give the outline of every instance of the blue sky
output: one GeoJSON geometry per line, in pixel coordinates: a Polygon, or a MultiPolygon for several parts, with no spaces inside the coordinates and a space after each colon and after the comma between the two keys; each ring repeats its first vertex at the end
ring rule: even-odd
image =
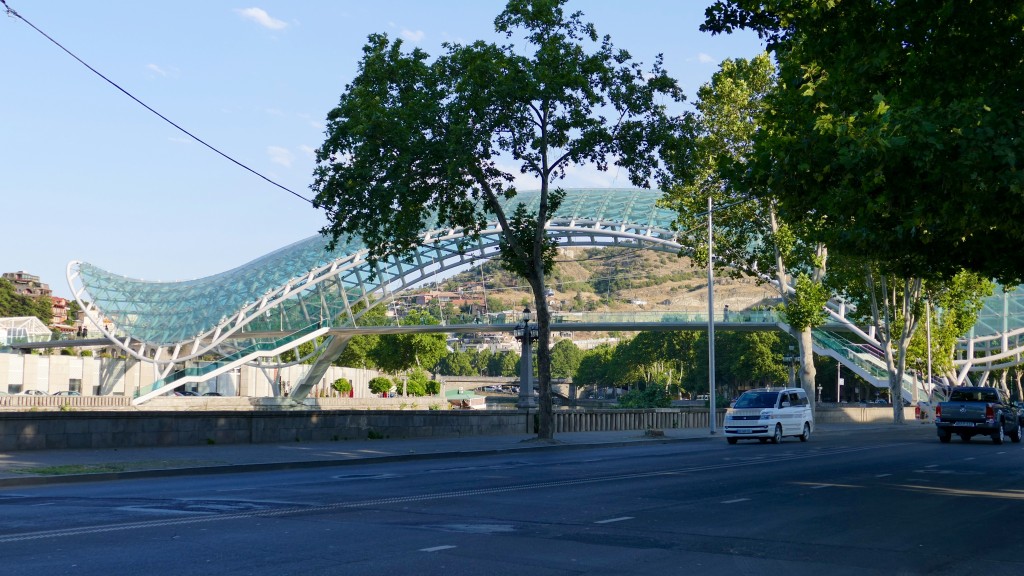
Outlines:
{"type": "MultiPolygon", "coordinates": [[[[82,260],[127,277],[165,281],[203,277],[231,269],[271,251],[314,234],[327,222],[318,210],[194,142],[94,74],[21,20],[0,18],[0,73],[0,221],[3,231],[0,272],[26,271],[41,276],[59,296],[71,296],[64,272],[69,261],[82,260]]],[[[5,0],[12,9],[138,99],[234,159],[303,196],[312,197],[313,152],[324,139],[324,119],[353,77],[367,35],[381,31],[437,56],[442,42],[498,41],[492,22],[505,4],[500,1],[327,0],[238,2],[217,0],[182,0],[173,4],[119,0],[5,0]]],[[[568,9],[584,11],[588,21],[647,66],[662,52],[668,73],[678,79],[689,100],[725,58],[753,57],[763,46],[752,34],[713,37],[697,30],[709,0],[569,0],[568,9]]],[[[561,184],[566,187],[628,186],[627,179],[583,168],[561,184]]]]}

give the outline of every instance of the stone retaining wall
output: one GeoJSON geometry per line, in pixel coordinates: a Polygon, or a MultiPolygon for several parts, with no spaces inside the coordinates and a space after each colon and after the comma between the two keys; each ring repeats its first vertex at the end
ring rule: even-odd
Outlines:
{"type": "MultiPolygon", "coordinates": [[[[0,451],[78,448],[106,448],[251,443],[316,442],[349,439],[385,438],[448,437],[535,433],[536,412],[521,410],[344,410],[272,409],[265,407],[248,410],[25,412],[0,412],[0,451]]],[[[554,433],[625,430],[709,428],[707,409],[670,408],[643,410],[559,410],[554,413],[554,433]]],[[[816,412],[817,424],[891,422],[892,408],[858,408],[820,409],[816,412]]],[[[724,413],[723,409],[717,413],[716,427],[722,428],[724,413]]],[[[908,422],[915,420],[912,408],[905,416],[908,422]]]]}
{"type": "Polygon", "coordinates": [[[532,420],[526,412],[512,411],[357,411],[219,412],[215,411],[178,413],[160,412],[40,412],[3,413],[0,417],[0,451],[79,448],[108,448],[251,443],[316,442],[349,439],[477,436],[525,433],[532,420]]]}

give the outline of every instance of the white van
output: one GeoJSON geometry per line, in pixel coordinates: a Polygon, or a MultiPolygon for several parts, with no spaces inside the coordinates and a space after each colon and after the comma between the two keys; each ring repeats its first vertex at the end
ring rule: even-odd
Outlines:
{"type": "Polygon", "coordinates": [[[743,393],[726,413],[724,427],[725,436],[729,444],[735,444],[740,438],[755,438],[763,442],[779,443],[784,436],[796,436],[802,441],[807,441],[814,427],[813,414],[805,391],[800,388],[785,388],[775,389],[767,388],[751,390],[743,393]]]}

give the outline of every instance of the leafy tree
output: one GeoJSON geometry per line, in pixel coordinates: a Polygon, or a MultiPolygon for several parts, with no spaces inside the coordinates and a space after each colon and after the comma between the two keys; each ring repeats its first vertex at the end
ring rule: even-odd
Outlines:
{"type": "Polygon", "coordinates": [[[437,373],[450,376],[465,376],[478,375],[479,373],[473,365],[470,353],[464,352],[457,351],[449,353],[440,359],[437,366],[437,373]]]}
{"type": "MultiPolygon", "coordinates": [[[[376,345],[369,352],[369,356],[378,367],[387,372],[396,373],[416,367],[427,369],[433,369],[442,356],[448,353],[444,335],[439,333],[404,333],[402,334],[384,334],[379,336],[376,345]]],[[[437,319],[425,312],[414,310],[408,314],[403,322],[407,324],[434,325],[440,324],[437,319]]]]}
{"type": "Polygon", "coordinates": [[[519,362],[520,355],[513,351],[503,350],[491,356],[488,365],[487,376],[502,376],[509,377],[518,375],[517,367],[519,362]]]}
{"type": "Polygon", "coordinates": [[[614,384],[609,373],[613,356],[614,348],[608,344],[602,344],[584,353],[573,381],[579,386],[587,386],[608,387],[614,384]]]}
{"type": "Polygon", "coordinates": [[[470,360],[472,364],[475,374],[482,375],[489,375],[489,366],[493,354],[490,349],[485,349],[481,350],[472,350],[468,351],[470,355],[470,360]]]}
{"type": "Polygon", "coordinates": [[[385,394],[392,390],[394,383],[391,379],[383,376],[379,376],[370,380],[368,384],[370,391],[375,394],[385,394]]]}
{"type": "Polygon", "coordinates": [[[427,373],[421,369],[414,369],[409,371],[402,386],[399,386],[399,392],[407,396],[425,396],[429,393],[428,388],[429,379],[427,373]]]}
{"type": "Polygon", "coordinates": [[[552,348],[551,353],[551,375],[555,378],[572,378],[575,374],[582,358],[583,354],[582,350],[571,340],[567,339],[559,340],[552,348]]]}
{"type": "Polygon", "coordinates": [[[352,390],[352,384],[348,379],[344,378],[339,378],[331,384],[332,389],[333,389],[343,396],[347,396],[352,390]]]}
{"type": "MultiPolygon", "coordinates": [[[[380,335],[370,334],[372,335],[359,335],[351,337],[340,355],[333,363],[334,365],[365,369],[374,369],[378,368],[370,352],[378,345],[380,335]]],[[[390,324],[391,320],[387,316],[387,308],[385,304],[380,304],[360,315],[358,322],[359,326],[381,326],[390,324]]],[[[358,313],[365,307],[361,302],[354,307],[354,312],[358,313]]]]}
{"type": "Polygon", "coordinates": [[[674,133],[677,125],[663,110],[663,99],[682,100],[677,83],[666,75],[659,59],[647,73],[624,51],[615,49],[607,36],[599,40],[595,27],[582,21],[582,13],[565,14],[562,0],[511,0],[495,21],[495,30],[517,40],[504,46],[478,41],[468,45],[448,44],[444,55],[431,62],[422,50],[403,52],[401,39],[391,42],[385,34],[373,34],[365,46],[357,77],[347,86],[338,106],[328,114],[327,140],[317,151],[318,165],[314,174],[315,205],[324,209],[330,223],[321,231],[335,242],[342,237],[359,236],[368,248],[370,262],[406,255],[419,244],[422,231],[432,219],[438,227],[466,230],[468,242],[494,217],[503,232],[499,257],[505,267],[528,280],[537,313],[539,333],[538,359],[540,396],[538,438],[553,437],[550,374],[550,321],[545,292],[545,278],[553,266],[555,240],[546,234],[543,225],[559,206],[565,193],[554,185],[571,166],[591,164],[604,171],[612,159],[637,186],[646,186],[658,172],[658,152],[674,133]],[[501,202],[518,194],[513,182],[518,173],[537,178],[540,200],[530,207],[519,204],[507,211],[501,202]]]}
{"type": "Polygon", "coordinates": [[[965,268],[1012,284],[1024,279],[1017,253],[1004,248],[1024,244],[1024,227],[1018,225],[1024,213],[1024,116],[1021,112],[1020,86],[1024,85],[1024,38],[1020,3],[1002,0],[866,2],[792,2],[785,0],[718,0],[710,9],[703,29],[718,33],[749,27],[766,39],[779,64],[780,87],[768,97],[772,114],[764,118],[748,173],[754,190],[777,201],[786,222],[808,222],[807,229],[833,253],[863,259],[885,255],[877,264],[880,273],[901,278],[950,279],[965,268]]]}
{"type": "Polygon", "coordinates": [[[963,271],[947,282],[926,282],[924,288],[925,306],[932,308],[922,320],[930,323],[930,329],[918,329],[913,335],[907,351],[907,366],[923,374],[927,372],[929,355],[928,342],[930,333],[931,346],[932,374],[943,374],[949,382],[963,383],[967,373],[956,374],[953,363],[958,338],[965,334],[976,324],[985,299],[994,292],[994,284],[976,273],[963,271]]]}
{"type": "MultiPolygon", "coordinates": [[[[889,398],[902,399],[903,380],[908,367],[921,369],[927,360],[927,345],[918,325],[929,318],[925,308],[939,304],[944,307],[942,313],[933,312],[933,357],[939,370],[955,382],[966,376],[966,372],[958,377],[952,370],[952,360],[957,338],[975,324],[984,298],[992,294],[992,284],[975,273],[963,271],[949,280],[937,279],[926,280],[920,277],[900,277],[892,273],[886,274],[878,260],[836,257],[827,281],[852,305],[848,315],[873,327],[875,339],[880,344],[889,379],[889,398]]],[[[903,422],[902,402],[893,403],[893,422],[903,422]]]]}
{"type": "Polygon", "coordinates": [[[772,278],[784,303],[788,331],[800,345],[802,386],[811,398],[814,394],[816,376],[811,329],[825,320],[823,308],[829,296],[822,286],[826,252],[824,246],[801,241],[802,231],[792,227],[779,217],[774,200],[750,182],[747,174],[764,118],[771,115],[765,100],[776,87],[775,67],[766,53],[751,59],[726,59],[709,82],[700,88],[694,112],[689,115],[690,149],[671,157],[671,165],[677,181],[666,193],[663,203],[679,213],[673,227],[679,231],[683,245],[692,247],[695,264],[708,265],[707,215],[710,199],[717,208],[713,210],[715,268],[735,277],[745,274],[757,279],[772,278]]]}
{"type": "Polygon", "coordinates": [[[651,385],[642,389],[638,388],[631,389],[621,396],[618,401],[619,408],[666,408],[671,406],[671,399],[666,387],[662,385],[651,385]]]}

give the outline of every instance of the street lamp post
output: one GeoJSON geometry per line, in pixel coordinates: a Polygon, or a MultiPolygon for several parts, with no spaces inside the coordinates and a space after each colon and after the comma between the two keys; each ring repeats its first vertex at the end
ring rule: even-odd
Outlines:
{"type": "Polygon", "coordinates": [[[538,329],[536,324],[530,324],[531,312],[529,308],[524,308],[522,315],[522,320],[516,324],[513,333],[516,340],[521,342],[520,383],[519,398],[516,407],[529,409],[537,407],[537,400],[533,393],[532,376],[532,342],[538,338],[538,329]]]}
{"type": "Polygon", "coordinates": [[[709,367],[709,431],[712,435],[716,434],[716,386],[714,312],[713,255],[713,231],[712,220],[713,202],[712,197],[709,193],[708,202],[708,268],[707,272],[708,280],[708,345],[709,367]]]}

